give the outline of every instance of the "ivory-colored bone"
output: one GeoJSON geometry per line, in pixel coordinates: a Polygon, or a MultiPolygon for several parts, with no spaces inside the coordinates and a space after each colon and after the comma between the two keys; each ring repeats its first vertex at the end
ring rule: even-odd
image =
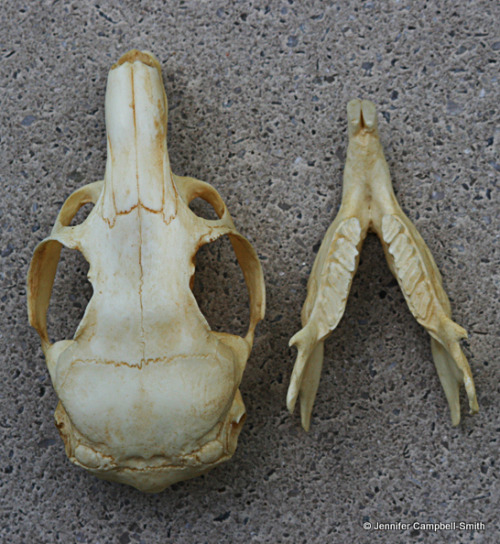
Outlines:
{"type": "Polygon", "coordinates": [[[70,460],[101,478],[126,483],[148,492],[157,492],[176,482],[199,475],[233,456],[245,417],[245,408],[238,388],[252,346],[255,326],[263,318],[265,303],[264,283],[259,259],[249,242],[236,231],[228,210],[217,191],[208,184],[192,178],[175,176],[171,171],[166,143],[167,103],[159,63],[151,53],[133,50],[123,56],[110,70],[106,95],[106,116],[108,151],[104,181],[92,183],[74,192],[63,205],[50,236],[37,245],[28,275],[28,305],[30,322],[39,333],[52,382],[60,400],[56,410],[56,422],[70,460]],[[199,308],[190,287],[195,270],[194,259],[199,247],[228,234],[250,291],[250,325],[245,338],[212,331],[199,308]],[[80,250],[90,264],[88,276],[94,292],[73,339],[50,343],[45,320],[62,245],[80,250]],[[187,205],[198,196],[212,205],[220,219],[210,221],[197,216],[187,205]],[[79,208],[89,202],[96,204],[83,224],[69,226],[79,208]]]}
{"type": "Polygon", "coordinates": [[[301,315],[303,328],[291,338],[290,343],[299,349],[287,396],[287,407],[292,413],[297,399],[300,395],[302,427],[309,430],[312,408],[318,387],[323,359],[323,343],[337,326],[344,312],[352,281],[358,265],[361,246],[368,232],[373,230],[380,238],[390,269],[398,281],[412,314],[431,336],[431,348],[436,368],[448,401],[453,425],[460,423],[459,387],[464,384],[468,396],[471,413],[478,412],[478,407],[474,384],[469,365],[458,342],[468,335],[464,329],[452,321],[450,304],[442,285],[442,279],[430,251],[415,227],[401,209],[394,194],[388,168],[379,139],[375,105],[369,101],[352,100],[347,107],[349,142],[344,173],[342,202],[337,216],[325,235],[309,279],[307,297],[301,315]]]}

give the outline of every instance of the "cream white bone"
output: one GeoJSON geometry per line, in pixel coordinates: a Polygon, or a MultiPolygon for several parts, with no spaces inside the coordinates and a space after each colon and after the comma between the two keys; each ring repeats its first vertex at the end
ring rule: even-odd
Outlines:
{"type": "Polygon", "coordinates": [[[304,428],[309,429],[312,409],[319,383],[323,359],[324,341],[338,325],[344,312],[352,281],[358,265],[361,246],[369,230],[375,232],[381,240],[390,269],[398,281],[412,314],[431,336],[431,348],[436,368],[448,401],[453,425],[457,425],[460,420],[459,387],[464,383],[472,414],[478,410],[474,384],[469,365],[458,342],[468,335],[464,329],[452,321],[450,303],[442,285],[442,279],[430,251],[415,227],[401,209],[394,194],[388,168],[379,139],[375,105],[369,101],[352,100],[347,107],[349,142],[344,173],[342,202],[338,214],[325,236],[315,261],[308,283],[307,297],[301,315],[303,328],[291,338],[290,343],[298,348],[298,356],[293,371],[287,397],[287,407],[292,413],[297,399],[300,395],[301,420],[304,428]]]}
{"type": "Polygon", "coordinates": [[[263,318],[265,303],[264,283],[259,259],[249,242],[237,232],[227,208],[217,191],[202,181],[172,174],[166,145],[167,102],[158,61],[150,53],[133,50],[122,57],[109,73],[106,96],[106,118],[108,150],[105,179],[76,190],[63,205],[50,236],[37,245],[28,275],[28,305],[30,322],[39,333],[52,382],[60,400],[54,416],[70,460],[102,478],[127,483],[147,492],[157,492],[174,483],[203,473],[233,455],[246,412],[238,387],[252,346],[255,326],[263,318]],[[196,252],[201,246],[228,234],[250,292],[250,325],[245,338],[211,330],[191,290],[196,252]],[[90,264],[88,276],[94,292],[73,339],[51,343],[47,334],[46,315],[62,245],[80,251],[90,264]],[[198,196],[213,205],[219,219],[207,220],[195,215],[187,205],[198,196]],[[89,202],[96,204],[83,224],[69,226],[79,208],[89,202]]]}

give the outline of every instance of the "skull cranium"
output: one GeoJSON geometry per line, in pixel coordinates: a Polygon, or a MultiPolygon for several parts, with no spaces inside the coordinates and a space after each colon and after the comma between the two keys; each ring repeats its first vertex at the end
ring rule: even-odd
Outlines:
{"type": "Polygon", "coordinates": [[[60,400],[56,412],[56,421],[70,460],[102,478],[127,483],[145,491],[156,492],[176,482],[203,473],[233,455],[246,412],[238,388],[252,346],[255,326],[264,316],[265,296],[261,265],[250,243],[235,230],[234,224],[220,195],[210,185],[192,178],[175,176],[171,171],[166,143],[167,103],[159,63],[150,53],[133,50],[122,57],[109,73],[106,97],[106,116],[108,151],[105,179],[76,190],[63,205],[50,236],[37,246],[28,274],[28,301],[30,321],[39,333],[52,381],[60,400]],[[189,287],[195,270],[194,257],[201,246],[228,234],[250,291],[250,326],[245,338],[225,333],[212,332],[189,287]],[[94,292],[73,339],[50,343],[47,331],[46,316],[61,246],[80,250],[90,264],[89,276],[94,292]],[[187,205],[199,196],[213,206],[219,218],[211,221],[196,216],[187,205]],[[79,208],[89,202],[96,204],[85,221],[78,226],[68,226],[79,208]]]}

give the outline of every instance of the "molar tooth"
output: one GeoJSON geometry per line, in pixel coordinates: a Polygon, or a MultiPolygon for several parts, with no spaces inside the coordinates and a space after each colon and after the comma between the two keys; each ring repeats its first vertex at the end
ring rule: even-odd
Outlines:
{"type": "Polygon", "coordinates": [[[358,242],[360,238],[361,232],[361,226],[359,220],[355,217],[351,217],[342,223],[339,228],[339,233],[346,237],[355,247],[358,242]]]}
{"type": "Polygon", "coordinates": [[[352,276],[347,269],[343,267],[340,263],[332,262],[329,267],[328,282],[337,293],[341,296],[347,296],[346,292],[348,288],[351,277],[352,276]]]}
{"type": "Polygon", "coordinates": [[[334,257],[344,268],[350,272],[354,271],[355,267],[355,263],[356,257],[358,253],[356,249],[348,240],[344,238],[340,238],[337,242],[334,257]]]}
{"type": "Polygon", "coordinates": [[[402,227],[398,221],[391,215],[384,215],[382,222],[382,230],[383,240],[388,244],[390,244],[396,235],[401,231],[402,227]]]}
{"type": "Polygon", "coordinates": [[[409,265],[406,269],[402,279],[404,288],[407,294],[411,295],[417,284],[422,275],[422,272],[417,260],[412,260],[409,265]]]}
{"type": "Polygon", "coordinates": [[[428,315],[430,307],[431,300],[431,296],[429,287],[425,279],[417,285],[410,298],[411,302],[413,305],[418,318],[424,321],[428,315]]]}
{"type": "MultiPolygon", "coordinates": [[[[398,268],[398,273],[401,278],[402,278],[407,274],[408,270],[412,268],[413,267],[415,263],[415,259],[412,258],[413,250],[411,249],[407,258],[405,259],[406,258],[401,259],[401,262],[399,267],[398,268]]],[[[397,265],[399,263],[396,263],[396,267],[397,265]]]]}
{"type": "Polygon", "coordinates": [[[408,245],[409,241],[407,237],[404,233],[399,233],[390,245],[389,247],[389,251],[394,257],[396,263],[400,262],[401,256],[408,245]]]}
{"type": "Polygon", "coordinates": [[[398,257],[398,260],[400,264],[401,272],[402,272],[405,265],[411,258],[414,252],[414,250],[412,246],[408,237],[405,237],[405,244],[402,248],[400,253],[398,257]]]}

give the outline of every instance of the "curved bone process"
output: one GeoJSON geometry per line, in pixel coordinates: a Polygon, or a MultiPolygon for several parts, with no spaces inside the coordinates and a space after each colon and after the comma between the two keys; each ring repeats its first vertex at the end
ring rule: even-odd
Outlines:
{"type": "Polygon", "coordinates": [[[52,382],[60,400],[54,416],[70,460],[101,478],[126,483],[148,492],[157,492],[176,482],[201,474],[233,456],[246,413],[238,387],[252,346],[255,326],[263,318],[265,303],[264,283],[259,259],[249,242],[237,232],[227,208],[217,191],[202,181],[172,174],[166,145],[167,102],[158,61],[150,53],[133,50],[122,57],[110,70],[106,92],[107,160],[104,181],[92,183],[74,192],[63,205],[50,236],[37,245],[28,275],[28,305],[30,322],[39,333],[52,382]],[[191,290],[195,268],[194,259],[199,247],[228,234],[250,292],[250,325],[245,338],[211,330],[191,290]],[[62,245],[80,251],[90,264],[88,276],[94,292],[73,339],[50,343],[45,320],[62,245]],[[219,219],[207,220],[195,215],[187,205],[198,196],[213,206],[219,219]],[[89,202],[96,204],[83,224],[69,226],[79,208],[89,202]]]}
{"type": "Polygon", "coordinates": [[[323,359],[324,341],[338,325],[344,312],[352,281],[358,265],[361,246],[368,232],[373,230],[380,238],[390,269],[397,280],[412,314],[431,336],[431,348],[436,368],[448,401],[453,425],[460,423],[459,387],[464,383],[472,413],[479,411],[474,384],[469,365],[458,342],[467,336],[466,331],[452,321],[450,303],[442,285],[442,279],[430,251],[415,227],[401,209],[394,194],[388,168],[379,139],[375,105],[369,101],[352,100],[347,107],[349,142],[344,173],[342,201],[338,215],[326,233],[309,278],[307,296],[301,315],[303,328],[291,338],[290,343],[298,348],[298,356],[293,371],[287,397],[287,407],[292,413],[297,399],[300,395],[301,418],[303,427],[309,429],[312,409],[319,383],[323,359]]]}

